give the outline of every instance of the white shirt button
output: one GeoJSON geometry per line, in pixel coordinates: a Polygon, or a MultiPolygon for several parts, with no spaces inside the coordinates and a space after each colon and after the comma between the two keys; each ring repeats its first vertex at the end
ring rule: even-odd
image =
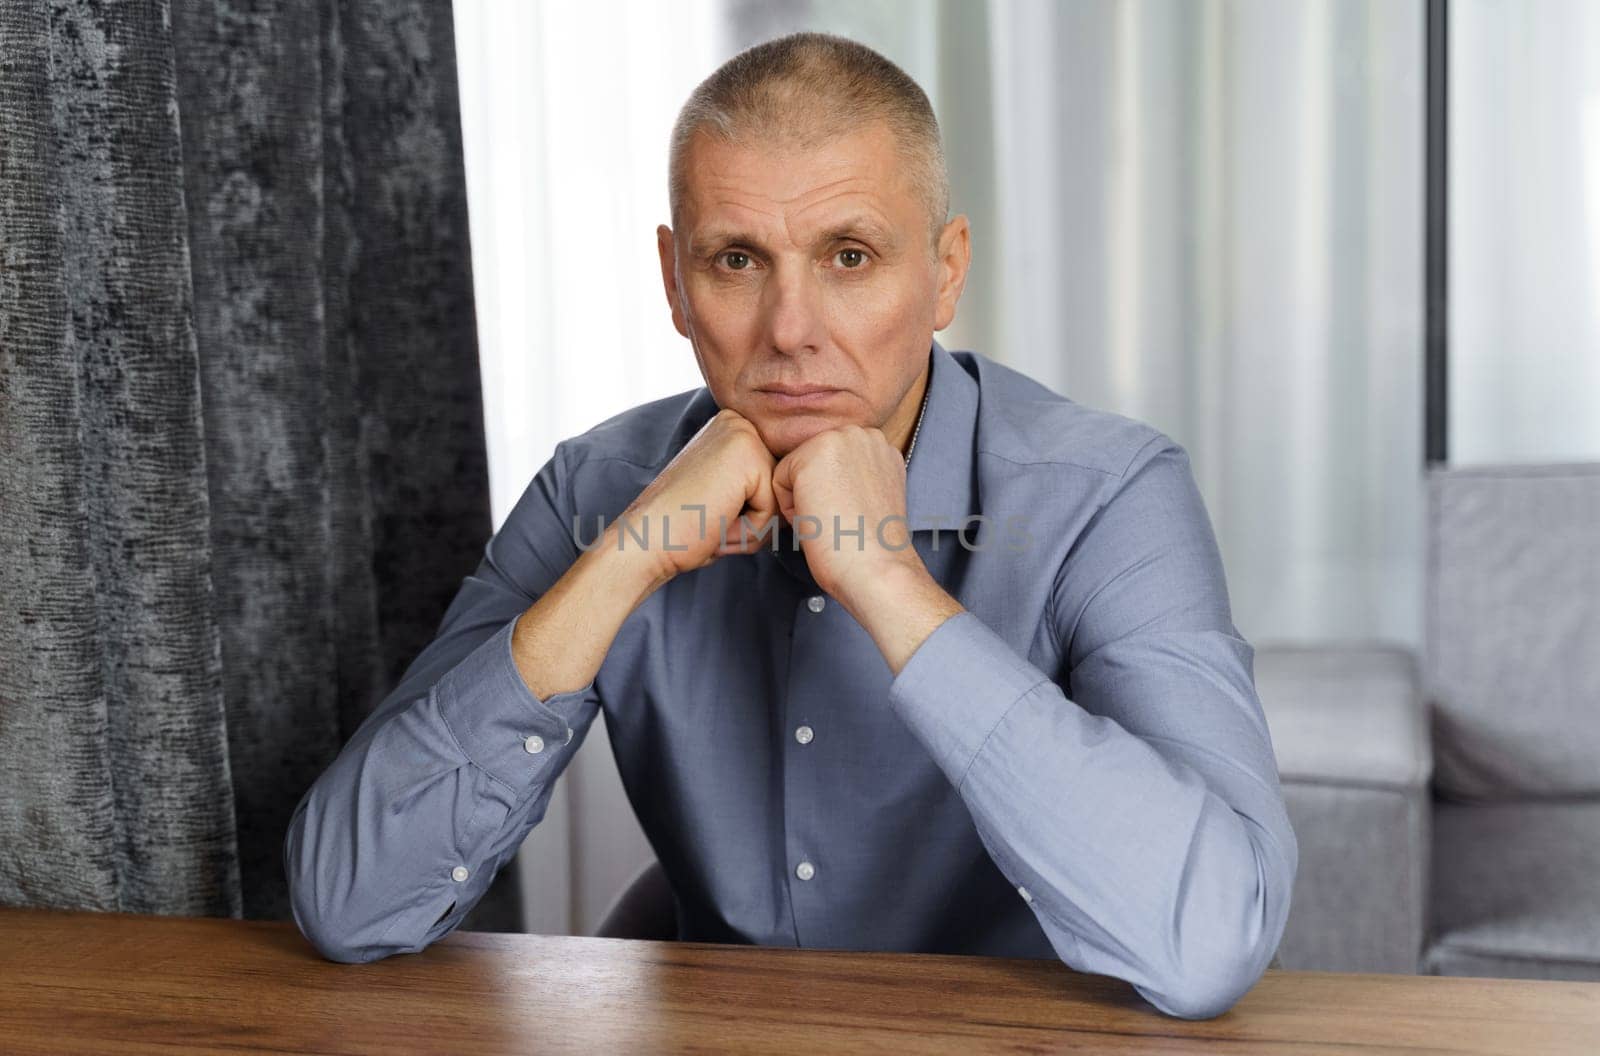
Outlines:
{"type": "Polygon", "coordinates": [[[804,881],[810,880],[815,875],[815,869],[812,863],[808,861],[801,861],[796,868],[796,874],[798,878],[804,881]]]}
{"type": "Polygon", "coordinates": [[[459,882],[463,882],[469,877],[469,871],[466,867],[457,865],[452,871],[451,876],[454,881],[459,882]]]}
{"type": "Polygon", "coordinates": [[[822,612],[825,606],[825,597],[822,595],[814,595],[807,599],[807,607],[813,613],[818,613],[822,612]]]}
{"type": "Polygon", "coordinates": [[[566,730],[566,742],[570,743],[573,737],[573,730],[569,726],[566,730]]]}
{"type": "Polygon", "coordinates": [[[524,744],[525,750],[531,754],[536,754],[542,751],[545,745],[543,739],[537,735],[531,735],[525,739],[524,744]]]}
{"type": "Polygon", "coordinates": [[[800,725],[795,731],[794,735],[797,742],[803,745],[810,743],[813,739],[814,733],[813,729],[808,725],[800,725]]]}
{"type": "Polygon", "coordinates": [[[1020,896],[1027,902],[1031,904],[1033,900],[1032,896],[1025,886],[1019,886],[1017,889],[1020,896]]]}

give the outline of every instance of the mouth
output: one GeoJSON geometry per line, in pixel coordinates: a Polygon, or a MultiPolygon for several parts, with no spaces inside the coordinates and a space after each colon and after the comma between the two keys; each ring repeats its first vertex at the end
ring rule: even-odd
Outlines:
{"type": "Polygon", "coordinates": [[[843,390],[824,386],[812,385],[775,385],[755,390],[757,394],[770,404],[780,408],[799,408],[822,404],[841,394],[843,390]]]}

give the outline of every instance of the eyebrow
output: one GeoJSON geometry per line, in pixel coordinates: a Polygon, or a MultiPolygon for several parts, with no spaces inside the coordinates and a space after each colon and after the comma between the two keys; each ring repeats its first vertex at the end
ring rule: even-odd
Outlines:
{"type": "MultiPolygon", "coordinates": [[[[891,249],[897,244],[891,230],[867,216],[848,218],[826,229],[817,241],[818,245],[852,239],[878,245],[884,249],[891,249]]],[[[692,237],[689,246],[692,256],[703,256],[717,246],[746,245],[756,248],[762,248],[762,239],[740,229],[714,228],[692,237]]]]}

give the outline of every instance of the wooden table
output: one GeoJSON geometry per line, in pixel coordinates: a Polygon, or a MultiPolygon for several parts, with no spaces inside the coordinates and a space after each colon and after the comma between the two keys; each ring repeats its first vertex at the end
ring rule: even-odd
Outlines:
{"type": "Polygon", "coordinates": [[[657,1052],[719,1051],[824,1054],[843,1052],[1342,1053],[1600,1053],[1600,983],[1557,982],[1271,971],[1229,1013],[1208,1021],[1185,1021],[1161,1015],[1121,980],[1075,973],[1056,961],[807,950],[588,938],[455,932],[426,950],[360,966],[324,961],[292,924],[0,908],[0,1051],[8,1054],[238,1052],[346,1053],[657,1052]]]}

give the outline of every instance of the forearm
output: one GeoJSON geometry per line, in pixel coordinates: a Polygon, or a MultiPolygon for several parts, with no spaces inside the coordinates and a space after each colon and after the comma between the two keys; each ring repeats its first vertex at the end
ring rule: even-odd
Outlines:
{"type": "Polygon", "coordinates": [[[535,699],[524,686],[511,658],[509,621],[485,638],[475,634],[476,647],[416,697],[402,684],[306,792],[291,819],[285,842],[284,859],[294,915],[304,934],[330,960],[357,962],[418,950],[454,926],[483,893],[494,874],[542,817],[554,783],[582,742],[581,735],[599,708],[590,691],[535,699]]]}
{"type": "Polygon", "coordinates": [[[1148,715],[1163,716],[1159,732],[1133,732],[1111,717],[1089,713],[1064,695],[1062,689],[968,614],[940,628],[904,668],[891,688],[891,704],[921,738],[956,785],[995,864],[1026,896],[1061,958],[1076,969],[1124,978],[1166,1013],[1189,1018],[1210,1017],[1226,1009],[1256,981],[1275,950],[1287,913],[1297,854],[1263,730],[1251,722],[1248,681],[1239,681],[1227,636],[1208,632],[1154,643],[1151,656],[1108,658],[1106,671],[1083,669],[1085,688],[1102,679],[1117,679],[1133,694],[1149,695],[1148,715]],[[1157,680],[1139,673],[1163,670],[1161,660],[1185,653],[1195,670],[1211,670],[1214,680],[1157,680]]]}
{"type": "Polygon", "coordinates": [[[613,523],[587,552],[582,552],[567,572],[518,619],[511,646],[518,670],[532,693],[541,698],[582,688],[593,681],[624,622],[639,605],[670,578],[654,555],[647,551],[618,548],[618,528],[613,523]]]}
{"type": "Polygon", "coordinates": [[[552,788],[600,707],[592,681],[623,620],[657,583],[615,550],[583,554],[532,604],[497,573],[492,542],[489,561],[464,584],[440,635],[301,799],[286,836],[285,859],[295,916],[305,933],[330,960],[365,961],[421,948],[452,928],[544,814],[552,788]]]}
{"type": "Polygon", "coordinates": [[[1005,873],[1028,891],[1045,931],[1076,969],[1125,978],[1163,1012],[1187,1018],[1210,1018],[1226,1010],[1256,982],[1277,947],[1287,915],[1295,865],[1279,835],[1273,794],[1240,771],[1223,791],[1214,787],[1218,774],[1202,775],[1167,744],[1158,747],[1071,703],[1052,685],[1036,692],[1008,712],[968,771],[960,793],[989,852],[1005,873]]]}
{"type": "Polygon", "coordinates": [[[946,619],[965,611],[961,604],[944,590],[921,565],[895,564],[887,567],[878,574],[864,577],[839,593],[839,601],[873,639],[893,674],[898,674],[916,650],[946,619]]]}

